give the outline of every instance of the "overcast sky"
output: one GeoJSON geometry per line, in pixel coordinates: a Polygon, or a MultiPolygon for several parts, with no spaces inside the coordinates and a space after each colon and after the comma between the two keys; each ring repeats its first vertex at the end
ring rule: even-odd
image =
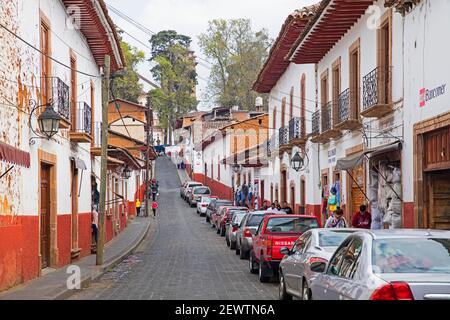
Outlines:
{"type": "MultiPolygon", "coordinates": [[[[318,2],[318,0],[106,0],[106,3],[114,7],[154,32],[158,32],[162,30],[175,30],[180,33],[190,36],[193,40],[192,47],[201,63],[207,64],[199,58],[204,58],[198,45],[198,35],[207,30],[209,20],[221,18],[225,19],[238,18],[246,18],[251,19],[254,31],[265,27],[269,32],[271,38],[275,39],[287,15],[295,10],[318,2]]],[[[147,44],[150,37],[111,11],[111,16],[116,24],[134,37],[147,44]]],[[[199,84],[197,88],[198,101],[202,99],[209,73],[209,69],[199,64],[197,70],[199,77],[199,84]]],[[[149,55],[150,50],[129,36],[124,35],[124,39],[149,55]]],[[[151,77],[149,65],[147,61],[138,68],[144,76],[151,77]]],[[[213,106],[201,102],[198,109],[205,109],[213,106]]]]}

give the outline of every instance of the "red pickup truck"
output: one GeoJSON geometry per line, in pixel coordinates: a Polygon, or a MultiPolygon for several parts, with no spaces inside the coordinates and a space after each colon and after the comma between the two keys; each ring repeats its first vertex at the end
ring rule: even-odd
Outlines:
{"type": "Polygon", "coordinates": [[[320,228],[317,218],[313,216],[300,215],[268,214],[262,220],[256,233],[252,238],[253,242],[253,248],[250,254],[249,267],[251,273],[259,273],[259,278],[261,282],[268,282],[272,276],[277,274],[279,265],[284,255],[279,250],[284,247],[291,247],[298,237],[308,230],[314,228],[320,228]]]}

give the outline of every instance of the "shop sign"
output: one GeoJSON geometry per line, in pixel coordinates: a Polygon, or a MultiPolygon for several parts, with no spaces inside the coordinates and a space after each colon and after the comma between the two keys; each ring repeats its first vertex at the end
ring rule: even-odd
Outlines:
{"type": "Polygon", "coordinates": [[[439,97],[440,96],[445,94],[446,84],[444,84],[432,89],[423,88],[419,90],[420,98],[420,107],[425,107],[427,102],[439,97]]]}
{"type": "Polygon", "coordinates": [[[337,153],[336,148],[335,148],[328,150],[328,162],[331,166],[332,165],[336,164],[336,155],[337,153]]]}

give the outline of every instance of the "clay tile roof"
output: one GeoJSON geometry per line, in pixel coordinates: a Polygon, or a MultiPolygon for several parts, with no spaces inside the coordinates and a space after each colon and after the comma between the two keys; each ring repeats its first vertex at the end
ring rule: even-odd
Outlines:
{"type": "Polygon", "coordinates": [[[260,72],[256,81],[252,89],[260,93],[268,93],[273,87],[289,66],[290,62],[287,58],[287,56],[293,44],[316,12],[319,7],[319,3],[296,11],[295,11],[287,17],[281,29],[277,38],[270,51],[269,56],[260,72]]]}

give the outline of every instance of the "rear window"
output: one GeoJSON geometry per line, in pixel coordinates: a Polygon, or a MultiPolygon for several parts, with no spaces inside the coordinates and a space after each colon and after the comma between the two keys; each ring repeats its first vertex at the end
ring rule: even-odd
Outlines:
{"type": "Polygon", "coordinates": [[[331,231],[323,231],[319,232],[319,246],[322,247],[336,247],[340,245],[351,233],[352,232],[337,232],[333,231],[329,230],[331,231]]]}
{"type": "Polygon", "coordinates": [[[229,201],[217,201],[217,204],[215,205],[220,206],[228,206],[233,205],[233,203],[229,201]]]}
{"type": "Polygon", "coordinates": [[[251,227],[256,227],[260,224],[264,217],[264,215],[251,215],[251,216],[248,220],[246,224],[246,226],[251,227]]]}
{"type": "Polygon", "coordinates": [[[299,217],[295,217],[291,218],[271,218],[269,219],[266,227],[266,231],[273,233],[303,233],[310,229],[319,227],[317,221],[314,219],[299,217]]]}
{"type": "Polygon", "coordinates": [[[212,200],[212,198],[206,197],[202,197],[202,200],[201,201],[207,204],[209,204],[212,200]]]}
{"type": "Polygon", "coordinates": [[[238,212],[236,212],[233,219],[233,223],[236,224],[240,224],[244,217],[245,217],[246,213],[238,212]]]}
{"type": "Polygon", "coordinates": [[[450,239],[417,238],[411,239],[381,239],[373,241],[372,252],[372,266],[374,273],[439,273],[450,274],[450,239]]]}
{"type": "Polygon", "coordinates": [[[210,194],[210,192],[209,188],[205,187],[203,189],[203,187],[201,188],[197,188],[194,190],[194,194],[202,195],[205,194],[210,194]]]}
{"type": "Polygon", "coordinates": [[[192,183],[188,184],[188,187],[192,188],[195,187],[202,186],[202,184],[196,183],[192,183]]]}

